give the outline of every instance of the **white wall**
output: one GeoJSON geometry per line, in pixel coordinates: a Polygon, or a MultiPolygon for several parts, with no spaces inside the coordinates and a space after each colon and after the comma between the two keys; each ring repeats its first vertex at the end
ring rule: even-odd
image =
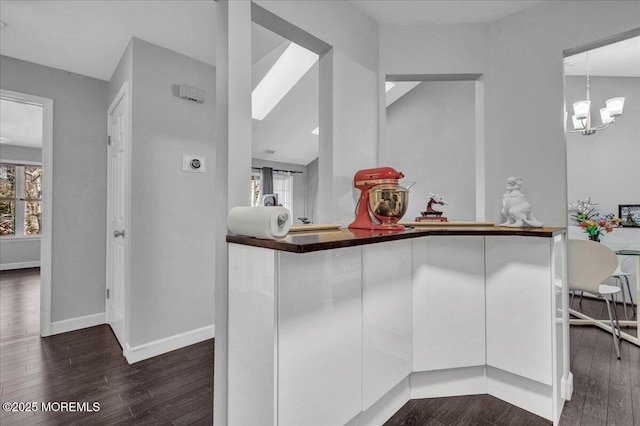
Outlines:
{"type": "Polygon", "coordinates": [[[426,209],[427,196],[430,192],[442,194],[449,205],[434,207],[443,211],[443,215],[450,221],[471,221],[475,219],[475,160],[473,155],[475,148],[475,113],[474,109],[475,81],[423,82],[387,108],[385,140],[392,146],[387,152],[387,165],[403,172],[407,182],[417,182],[410,189],[409,206],[403,220],[412,220],[426,209]]]}
{"type": "MultiPolygon", "coordinates": [[[[593,124],[600,124],[599,109],[604,107],[606,99],[619,95],[626,98],[622,116],[606,130],[598,131],[594,135],[584,136],[578,133],[567,134],[568,192],[568,201],[573,202],[591,197],[592,201],[599,203],[595,210],[604,214],[613,213],[618,215],[618,204],[640,204],[640,78],[626,77],[591,77],[591,108],[593,124]]],[[[585,89],[586,77],[566,77],[565,84],[565,93],[570,120],[573,102],[586,98],[585,89]]],[[[568,128],[572,130],[572,125],[569,121],[568,128]]]]}
{"type": "MultiPolygon", "coordinates": [[[[582,45],[633,29],[640,25],[640,2],[589,2],[589,7],[575,7],[575,1],[554,1],[541,4],[512,15],[491,25],[386,25],[381,27],[380,44],[381,74],[440,74],[479,73],[484,75],[485,105],[485,186],[486,220],[498,222],[502,220],[500,210],[507,177],[515,175],[524,178],[523,191],[533,206],[537,217],[548,225],[562,226],[566,224],[566,152],[562,120],[563,114],[563,50],[582,45]]],[[[385,152],[393,148],[392,141],[385,141],[381,150],[384,159],[385,152]]]]}
{"type": "Polygon", "coordinates": [[[60,321],[104,312],[105,298],[106,146],[107,82],[57,69],[2,56],[0,62],[0,88],[53,99],[53,189],[52,236],[52,277],[51,322],[60,321]]]}
{"type": "Polygon", "coordinates": [[[215,167],[216,149],[214,138],[215,124],[215,68],[185,56],[138,39],[132,39],[133,74],[133,108],[131,228],[128,232],[131,246],[130,319],[130,345],[134,347],[214,325],[214,223],[219,220],[214,214],[216,195],[214,188],[217,174],[222,172],[215,167]],[[206,156],[208,172],[203,174],[182,172],[182,157],[184,153],[206,156]],[[185,84],[205,90],[205,103],[201,104],[177,98],[174,85],[185,84]]]}

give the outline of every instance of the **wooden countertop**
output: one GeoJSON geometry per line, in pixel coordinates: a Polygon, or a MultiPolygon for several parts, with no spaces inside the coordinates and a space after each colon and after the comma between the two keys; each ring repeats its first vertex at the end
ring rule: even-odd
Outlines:
{"type": "Polygon", "coordinates": [[[297,253],[306,253],[316,251],[355,246],[434,235],[492,236],[518,236],[551,238],[557,235],[565,233],[565,228],[555,227],[534,228],[530,227],[506,227],[482,225],[478,226],[447,226],[445,222],[441,225],[433,225],[426,227],[407,228],[403,231],[375,231],[341,228],[336,230],[301,232],[290,233],[285,238],[276,240],[269,240],[230,234],[226,238],[226,242],[297,253]]]}

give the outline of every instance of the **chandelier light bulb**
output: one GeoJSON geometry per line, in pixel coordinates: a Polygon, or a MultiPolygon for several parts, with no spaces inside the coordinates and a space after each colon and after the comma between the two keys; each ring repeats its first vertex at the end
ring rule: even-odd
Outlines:
{"type": "Polygon", "coordinates": [[[615,118],[621,115],[623,110],[624,103],[625,97],[617,97],[606,100],[606,107],[610,116],[615,118]]]}
{"type": "Polygon", "coordinates": [[[573,126],[575,130],[582,130],[586,129],[586,120],[584,119],[580,119],[575,115],[573,115],[572,118],[573,126]]]}
{"type": "Polygon", "coordinates": [[[590,101],[588,100],[582,100],[584,101],[579,101],[574,103],[573,106],[575,117],[575,118],[580,119],[586,119],[589,113],[590,105],[590,101]]]}
{"type": "Polygon", "coordinates": [[[609,124],[613,122],[614,121],[614,117],[611,117],[611,116],[608,109],[606,108],[601,108],[600,111],[601,119],[603,124],[609,124]]]}

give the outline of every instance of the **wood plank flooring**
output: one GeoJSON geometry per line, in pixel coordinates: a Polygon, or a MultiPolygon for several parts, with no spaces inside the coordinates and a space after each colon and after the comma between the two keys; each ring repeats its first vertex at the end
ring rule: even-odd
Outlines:
{"type": "MultiPolygon", "coordinates": [[[[214,344],[211,340],[131,365],[126,363],[122,351],[108,326],[100,326],[44,338],[39,338],[39,270],[0,271],[0,402],[55,402],[70,401],[100,403],[100,412],[17,413],[1,411],[0,418],[1,425],[128,425],[149,424],[184,425],[188,424],[211,425],[213,416],[213,358],[214,344]]],[[[560,422],[561,426],[598,425],[640,426],[640,348],[625,342],[621,344],[622,361],[616,359],[610,334],[591,326],[572,326],[571,331],[571,368],[574,375],[574,392],[572,401],[567,402],[560,422]]],[[[474,395],[446,398],[411,400],[386,422],[385,426],[414,425],[436,426],[451,425],[469,426],[508,425],[527,426],[550,425],[548,421],[489,395],[474,395]]],[[[604,303],[584,298],[582,309],[590,315],[606,315],[604,303]]]]}
{"type": "MultiPolygon", "coordinates": [[[[566,402],[559,424],[565,426],[615,425],[620,426],[640,426],[640,348],[627,342],[622,342],[620,347],[622,360],[617,360],[611,334],[592,326],[571,326],[570,331],[571,370],[574,376],[574,390],[572,400],[566,402]]],[[[506,425],[552,425],[548,421],[488,395],[462,396],[464,397],[418,399],[409,401],[390,419],[386,422],[385,426],[431,425],[435,426],[450,425],[484,426],[489,425],[501,426],[506,425]],[[456,414],[452,420],[451,411],[456,414]]],[[[604,302],[584,297],[581,310],[595,318],[608,318],[604,302]]],[[[624,318],[621,304],[617,305],[618,318],[624,318]]],[[[630,334],[632,329],[626,329],[630,334]]]]}
{"type": "Polygon", "coordinates": [[[39,338],[39,270],[0,271],[0,402],[25,402],[50,403],[71,401],[83,403],[99,402],[100,410],[92,412],[42,412],[41,407],[37,412],[25,413],[1,411],[0,419],[1,426],[18,425],[115,425],[164,424],[168,425],[211,424],[213,416],[213,362],[214,342],[210,340],[131,365],[127,363],[118,344],[109,327],[104,325],[44,338],[39,338]]]}

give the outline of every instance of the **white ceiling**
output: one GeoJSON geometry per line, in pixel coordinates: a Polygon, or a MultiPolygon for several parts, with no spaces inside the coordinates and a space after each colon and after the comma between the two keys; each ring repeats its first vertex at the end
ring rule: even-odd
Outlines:
{"type": "Polygon", "coordinates": [[[492,23],[500,19],[527,8],[531,7],[549,0],[526,1],[522,0],[443,0],[395,0],[391,1],[369,0],[350,0],[355,6],[378,22],[385,24],[405,24],[428,23],[446,24],[463,23],[492,23]]]}
{"type": "Polygon", "coordinates": [[[586,75],[586,57],[588,52],[589,75],[594,76],[639,77],[640,77],[640,37],[635,37],[565,58],[565,75],[586,75]]]}
{"type": "MultiPolygon", "coordinates": [[[[104,0],[100,1],[78,0],[1,0],[0,5],[0,18],[5,26],[0,32],[0,54],[104,80],[109,80],[130,39],[134,36],[215,66],[215,38],[216,4],[214,0],[104,0]]],[[[464,23],[490,23],[546,1],[500,0],[341,0],[349,2],[381,24],[393,23],[398,24],[427,23],[445,24],[464,23]]],[[[277,153],[261,158],[303,164],[312,156],[307,147],[319,138],[310,134],[317,124],[306,129],[312,121],[317,123],[317,84],[312,81],[315,77],[305,77],[299,83],[301,87],[291,91],[290,95],[299,99],[285,99],[282,106],[274,111],[270,120],[254,124],[256,157],[267,148],[277,153]],[[296,151],[294,146],[305,146],[304,153],[297,158],[287,155],[296,151]],[[290,117],[281,128],[271,122],[277,117],[290,117]],[[288,112],[283,109],[288,105],[292,109],[288,112]]],[[[609,67],[608,71],[599,69],[599,54],[590,54],[591,75],[625,75],[611,67],[620,58],[627,58],[632,65],[640,63],[640,50],[637,43],[604,59],[609,67]]],[[[282,46],[282,38],[254,25],[253,62],[257,63],[282,46]]],[[[580,58],[576,66],[566,74],[580,74],[580,58]]]]}
{"type": "Polygon", "coordinates": [[[216,8],[214,0],[124,0],[89,1],[85,0],[53,0],[45,1],[1,0],[0,5],[0,17],[6,27],[1,30],[0,54],[108,81],[132,36],[181,53],[211,65],[215,64],[215,34],[216,8]]]}

